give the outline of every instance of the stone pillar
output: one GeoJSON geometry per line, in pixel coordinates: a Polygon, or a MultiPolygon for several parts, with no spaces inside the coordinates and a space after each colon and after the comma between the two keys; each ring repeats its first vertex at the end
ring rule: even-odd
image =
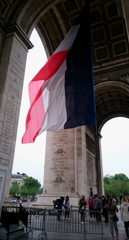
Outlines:
{"type": "Polygon", "coordinates": [[[50,133],[50,131],[47,135],[47,142],[49,142],[49,147],[47,147],[46,152],[45,170],[44,177],[44,193],[61,192],[59,193],[67,192],[72,193],[70,192],[75,192],[75,171],[74,150],[74,131],[73,129],[71,130],[61,130],[54,133],[50,133]],[[48,177],[49,174],[49,179],[48,177]]]}
{"type": "Polygon", "coordinates": [[[98,132],[96,135],[96,162],[97,178],[97,187],[98,191],[97,193],[100,198],[104,193],[103,177],[103,166],[102,161],[101,146],[101,136],[98,132]]]}
{"type": "MultiPolygon", "coordinates": [[[[87,200],[91,192],[91,188],[94,193],[98,193],[97,182],[101,179],[97,179],[99,172],[97,176],[97,171],[101,170],[101,165],[98,169],[98,158],[96,158],[95,143],[95,134],[90,131],[87,127],[83,126],[84,127],[78,127],[73,129],[56,131],[55,133],[47,132],[46,145],[45,167],[44,170],[44,183],[43,185],[44,191],[42,195],[38,197],[37,203],[33,204],[44,207],[52,206],[54,200],[62,196],[64,197],[68,195],[70,197],[70,201],[73,206],[77,207],[81,195],[85,195],[87,200]]],[[[101,186],[99,185],[99,186],[101,190],[101,186]]]]}
{"type": "Polygon", "coordinates": [[[89,196],[97,193],[98,192],[97,183],[97,177],[96,160],[96,147],[95,149],[96,143],[95,134],[94,129],[90,129],[90,127],[86,127],[86,131],[85,135],[86,141],[86,152],[87,166],[86,164],[87,170],[86,172],[87,176],[87,194],[88,198],[89,196]]]}
{"type": "Polygon", "coordinates": [[[60,130],[53,133],[54,132],[47,132],[46,145],[45,167],[44,170],[44,188],[43,186],[44,191],[42,195],[38,197],[38,199],[37,203],[40,205],[53,205],[53,200],[60,197],[60,196],[64,196],[64,198],[67,194],[70,198],[73,205],[79,197],[77,194],[76,177],[75,145],[75,129],[70,129],[68,130],[60,130]]]}
{"type": "Polygon", "coordinates": [[[28,48],[31,48],[33,46],[30,42],[27,37],[17,25],[13,25],[8,28],[5,33],[3,29],[1,32],[2,48],[0,52],[1,56],[0,69],[0,171],[4,166],[6,169],[6,184],[4,190],[5,202],[9,195],[10,181],[11,177],[13,162],[15,146],[19,114],[23,84],[26,59],[28,48]]]}
{"type": "Polygon", "coordinates": [[[86,170],[87,166],[86,157],[86,144],[85,131],[85,127],[79,127],[75,129],[75,142],[76,140],[75,150],[76,168],[76,190],[79,196],[81,197],[83,195],[87,196],[87,175],[86,170]]]}

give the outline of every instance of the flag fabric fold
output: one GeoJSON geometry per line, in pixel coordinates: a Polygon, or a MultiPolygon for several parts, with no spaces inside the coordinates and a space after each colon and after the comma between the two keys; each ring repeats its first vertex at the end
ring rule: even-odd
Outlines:
{"type": "Polygon", "coordinates": [[[47,62],[41,69],[32,80],[29,85],[30,108],[27,115],[26,122],[26,130],[22,138],[22,143],[31,143],[35,141],[36,137],[44,131],[55,131],[59,129],[64,129],[73,128],[80,126],[92,124],[96,124],[95,111],[94,84],[93,77],[92,63],[91,40],[90,24],[89,11],[89,7],[87,3],[86,5],[77,19],[75,23],[70,30],[67,35],[56,50],[52,55],[47,62]]]}

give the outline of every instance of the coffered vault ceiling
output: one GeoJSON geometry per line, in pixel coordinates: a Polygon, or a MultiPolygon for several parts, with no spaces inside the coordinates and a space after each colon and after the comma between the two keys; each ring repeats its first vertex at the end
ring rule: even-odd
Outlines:
{"type": "MultiPolygon", "coordinates": [[[[125,23],[122,10],[121,0],[90,0],[90,12],[92,36],[92,48],[94,71],[95,92],[96,98],[97,119],[98,127],[99,129],[109,119],[116,116],[124,116],[129,117],[129,47],[125,23]]],[[[71,27],[73,22],[79,14],[85,3],[85,0],[36,0],[0,0],[1,18],[8,26],[16,22],[29,37],[34,27],[36,28],[44,45],[48,56],[50,56],[63,39],[71,27]]]]}

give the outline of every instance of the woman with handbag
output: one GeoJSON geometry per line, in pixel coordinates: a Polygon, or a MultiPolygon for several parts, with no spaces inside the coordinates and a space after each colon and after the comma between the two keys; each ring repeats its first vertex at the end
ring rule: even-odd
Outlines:
{"type": "Polygon", "coordinates": [[[114,230],[115,228],[116,236],[117,237],[119,236],[117,223],[118,219],[117,214],[116,216],[116,212],[118,212],[118,209],[115,203],[113,203],[113,198],[111,197],[110,196],[109,201],[107,207],[106,207],[108,212],[108,216],[109,224],[110,232],[112,236],[112,239],[116,238],[114,236],[114,230]]]}
{"type": "Polygon", "coordinates": [[[121,207],[120,205],[121,213],[121,219],[124,223],[125,230],[127,237],[128,240],[129,238],[129,203],[127,197],[123,196],[121,202],[121,207]]]}

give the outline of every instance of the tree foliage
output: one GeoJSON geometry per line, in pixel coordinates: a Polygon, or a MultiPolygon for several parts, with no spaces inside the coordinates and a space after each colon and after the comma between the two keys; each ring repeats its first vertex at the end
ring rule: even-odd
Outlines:
{"type": "Polygon", "coordinates": [[[28,194],[28,188],[24,185],[22,185],[20,189],[20,195],[23,196],[27,196],[28,194]]]}
{"type": "Polygon", "coordinates": [[[108,177],[104,177],[104,184],[108,184],[109,186],[110,182],[110,179],[108,177]]]}
{"type": "Polygon", "coordinates": [[[37,193],[39,193],[40,188],[41,190],[41,184],[37,181],[39,180],[32,178],[34,177],[29,177],[27,176],[25,180],[23,185],[20,188],[19,185],[17,182],[13,182],[11,187],[9,193],[11,196],[15,196],[20,194],[22,196],[30,196],[34,197],[37,193]]]}
{"type": "Polygon", "coordinates": [[[40,189],[41,185],[38,181],[38,180],[31,177],[26,177],[25,182],[24,180],[24,185],[22,185],[20,189],[20,193],[22,196],[26,196],[30,195],[28,196],[32,196],[34,197],[39,191],[39,187],[40,189]]]}
{"type": "Polygon", "coordinates": [[[120,181],[129,182],[129,179],[125,174],[121,173],[119,174],[115,174],[115,177],[114,175],[113,180],[118,181],[120,181]]]}
{"type": "Polygon", "coordinates": [[[129,178],[124,174],[115,174],[115,176],[111,179],[110,179],[106,177],[104,177],[104,186],[105,194],[108,195],[116,196],[117,197],[121,195],[128,195],[129,191],[129,178]]]}
{"type": "Polygon", "coordinates": [[[10,186],[9,194],[12,196],[18,195],[19,193],[19,189],[20,191],[19,186],[20,185],[16,182],[13,182],[11,188],[10,186]]]}

